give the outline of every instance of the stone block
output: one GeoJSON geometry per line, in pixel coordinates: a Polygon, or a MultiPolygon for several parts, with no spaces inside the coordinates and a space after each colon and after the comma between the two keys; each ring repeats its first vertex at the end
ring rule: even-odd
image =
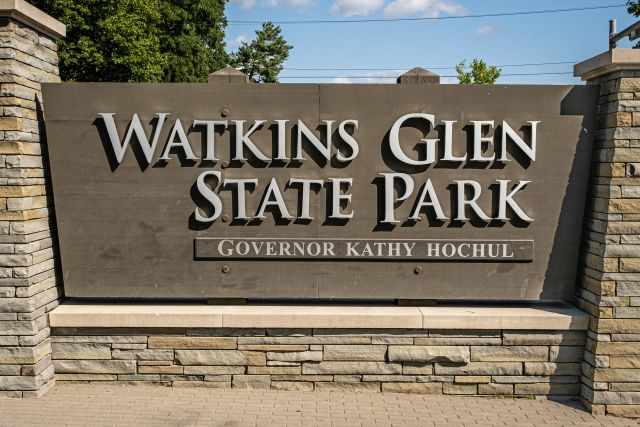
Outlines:
{"type": "Polygon", "coordinates": [[[505,331],[503,335],[503,344],[509,346],[534,345],[572,345],[579,346],[584,345],[586,336],[585,332],[579,331],[555,332],[542,333],[533,331],[529,332],[511,332],[505,331]]]}
{"type": "Polygon", "coordinates": [[[523,367],[521,362],[470,362],[469,364],[462,366],[450,366],[439,364],[435,364],[435,373],[438,375],[516,375],[522,375],[523,371],[523,367]]]}
{"type": "Polygon", "coordinates": [[[411,375],[362,375],[362,382],[416,382],[416,377],[411,375]]]}
{"type": "Polygon", "coordinates": [[[496,383],[520,383],[524,384],[537,383],[546,383],[550,382],[567,384],[565,383],[578,383],[579,381],[577,376],[559,376],[494,376],[492,380],[496,383]]]}
{"type": "Polygon", "coordinates": [[[584,347],[574,346],[551,346],[549,349],[549,361],[554,362],[579,362],[583,360],[584,352],[584,347]]]}
{"type": "Polygon", "coordinates": [[[334,377],[331,375],[271,375],[272,381],[292,381],[315,382],[328,382],[332,381],[334,377]]]}
{"type": "Polygon", "coordinates": [[[510,384],[499,384],[491,383],[489,384],[480,384],[478,387],[478,394],[483,395],[514,395],[514,385],[510,384]]]}
{"type": "Polygon", "coordinates": [[[443,393],[443,383],[383,383],[381,388],[382,392],[395,393],[402,393],[423,394],[438,395],[443,393]]]}
{"type": "Polygon", "coordinates": [[[204,381],[217,382],[228,382],[230,383],[232,379],[232,375],[207,375],[204,377],[204,381]]]}
{"type": "Polygon", "coordinates": [[[614,308],[614,314],[616,318],[628,318],[626,319],[635,318],[640,318],[640,307],[636,306],[634,307],[618,307],[614,308]]]}
{"type": "Polygon", "coordinates": [[[136,370],[136,362],[132,360],[54,360],[53,363],[56,373],[85,374],[135,374],[136,370]]]}
{"type": "Polygon", "coordinates": [[[319,360],[336,361],[384,361],[387,350],[387,346],[383,345],[324,345],[324,353],[319,360]]]}
{"type": "Polygon", "coordinates": [[[640,342],[597,342],[595,349],[595,353],[602,355],[636,355],[640,354],[640,342]]]}
{"type": "Polygon", "coordinates": [[[515,384],[515,395],[522,395],[578,395],[580,391],[580,387],[579,384],[568,384],[546,383],[532,383],[528,384],[515,384]]]}
{"type": "Polygon", "coordinates": [[[292,362],[315,361],[319,361],[323,360],[323,355],[322,351],[300,351],[296,352],[267,352],[267,359],[269,360],[285,362],[292,362]]]}
{"type": "Polygon", "coordinates": [[[218,375],[235,374],[233,375],[245,374],[246,370],[245,366],[184,366],[184,374],[189,375],[218,375]]]}
{"type": "Polygon", "coordinates": [[[593,391],[593,403],[597,404],[618,405],[640,405],[640,392],[621,392],[599,391],[593,391]]]}
{"type": "Polygon", "coordinates": [[[640,382],[640,369],[635,368],[629,369],[598,368],[594,369],[593,378],[594,381],[607,382],[640,382]]]}
{"type": "Polygon", "coordinates": [[[606,409],[608,414],[619,417],[634,418],[640,418],[640,405],[607,405],[606,409]]]}
{"type": "Polygon", "coordinates": [[[266,361],[265,354],[261,352],[240,351],[232,350],[175,350],[175,360],[182,365],[241,365],[266,366],[266,361]]]}
{"type": "Polygon", "coordinates": [[[117,381],[117,375],[111,374],[68,374],[56,373],[56,381],[80,381],[84,382],[89,381],[117,381]]]}
{"type": "Polygon", "coordinates": [[[600,384],[604,384],[607,386],[600,390],[608,391],[617,391],[636,392],[640,392],[640,383],[635,382],[633,383],[598,383],[600,384]]]}
{"type": "Polygon", "coordinates": [[[159,374],[182,375],[184,372],[184,366],[177,366],[173,365],[165,366],[160,365],[158,366],[150,365],[152,366],[138,366],[138,374],[159,374]]]}
{"type": "Polygon", "coordinates": [[[271,381],[271,389],[275,390],[288,391],[302,391],[306,392],[314,390],[314,385],[312,382],[292,381],[271,381]]]}
{"type": "Polygon", "coordinates": [[[440,362],[464,364],[469,362],[469,348],[462,346],[397,346],[391,345],[388,349],[388,357],[390,361],[401,362],[421,363],[440,362]]]}
{"type": "Polygon", "coordinates": [[[326,374],[364,374],[387,375],[394,375],[402,373],[402,365],[398,363],[370,362],[371,361],[355,362],[340,362],[328,361],[330,362],[310,363],[303,363],[303,374],[319,375],[326,374]]]}
{"type": "Polygon", "coordinates": [[[640,369],[640,355],[630,355],[626,356],[613,356],[609,358],[609,367],[614,368],[619,368],[640,369]]]}
{"type": "Polygon", "coordinates": [[[443,394],[460,395],[476,395],[478,389],[477,385],[473,384],[457,384],[443,383],[443,394]]]}
{"type": "Polygon", "coordinates": [[[111,359],[111,349],[109,344],[79,343],[68,343],[52,342],[52,359],[111,359]]]}
{"type": "Polygon", "coordinates": [[[315,390],[321,392],[380,392],[380,384],[371,382],[369,383],[346,383],[324,382],[316,382],[315,385],[315,390]]]}
{"type": "Polygon", "coordinates": [[[429,375],[433,374],[433,364],[421,364],[403,363],[402,369],[404,375],[429,375]]]}
{"type": "Polygon", "coordinates": [[[233,388],[244,389],[269,389],[271,384],[271,379],[269,375],[233,375],[232,386],[233,388]]]}
{"type": "Polygon", "coordinates": [[[362,382],[362,375],[334,375],[333,377],[333,381],[337,383],[352,383],[356,382],[357,383],[362,382]]]}
{"type": "MultiPolygon", "coordinates": [[[[238,350],[247,351],[253,351],[276,352],[292,352],[305,351],[309,350],[310,345],[278,345],[246,344],[242,344],[238,346],[238,350]]],[[[322,346],[318,346],[321,348],[311,350],[322,350],[322,346]]]]}
{"type": "Polygon", "coordinates": [[[616,288],[616,292],[618,296],[640,296],[640,282],[626,282],[622,281],[617,283],[616,288]]]}
{"type": "Polygon", "coordinates": [[[51,344],[49,340],[46,340],[34,347],[0,347],[0,364],[34,364],[51,353],[51,344]]]}
{"type": "Polygon", "coordinates": [[[301,366],[282,367],[272,366],[247,366],[247,374],[254,375],[301,375],[301,366]]]}
{"type": "Polygon", "coordinates": [[[547,361],[549,357],[549,349],[544,346],[502,346],[498,347],[488,346],[471,346],[471,361],[488,362],[492,361],[497,362],[522,361],[547,361]]]}
{"type": "Polygon", "coordinates": [[[167,349],[236,349],[237,345],[237,339],[233,337],[203,337],[181,336],[150,336],[148,339],[148,348],[153,349],[158,349],[162,348],[167,349]]]}
{"type": "MultiPolygon", "coordinates": [[[[231,388],[231,382],[215,382],[193,381],[176,381],[172,383],[171,382],[171,386],[175,388],[197,388],[220,389],[224,389],[231,388]]],[[[159,384],[164,384],[163,382],[159,384]]]]}
{"type": "Polygon", "coordinates": [[[173,350],[146,349],[142,350],[127,350],[113,349],[112,352],[112,358],[118,360],[173,360],[174,356],[173,350]]]}
{"type": "Polygon", "coordinates": [[[524,367],[525,375],[541,376],[564,375],[580,375],[580,363],[563,363],[541,362],[525,362],[524,367]]]}
{"type": "Polygon", "coordinates": [[[491,381],[491,377],[489,376],[455,376],[454,381],[455,383],[464,384],[473,384],[490,383],[491,381]]]}

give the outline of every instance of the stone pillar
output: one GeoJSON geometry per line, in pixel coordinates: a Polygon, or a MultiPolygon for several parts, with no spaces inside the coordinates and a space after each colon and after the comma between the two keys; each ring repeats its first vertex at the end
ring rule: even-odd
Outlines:
{"type": "Polygon", "coordinates": [[[581,267],[581,282],[578,288],[578,305],[592,315],[582,370],[582,397],[593,413],[640,417],[640,49],[614,49],[576,65],[574,72],[589,84],[601,86],[597,117],[598,129],[595,134],[590,202],[587,208],[583,263],[581,267]]]}
{"type": "Polygon", "coordinates": [[[40,83],[59,81],[56,39],[65,35],[64,25],[22,0],[0,0],[0,396],[22,397],[42,395],[54,384],[54,369],[52,364],[47,313],[57,305],[61,292],[56,274],[54,258],[54,225],[51,193],[49,187],[40,83]]]}

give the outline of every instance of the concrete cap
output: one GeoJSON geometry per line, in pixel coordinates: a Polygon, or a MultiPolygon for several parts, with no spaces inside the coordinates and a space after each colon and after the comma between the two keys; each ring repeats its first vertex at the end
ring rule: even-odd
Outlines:
{"type": "Polygon", "coordinates": [[[640,49],[622,48],[617,48],[605,52],[579,63],[574,66],[574,76],[579,77],[586,81],[595,79],[604,75],[623,70],[631,70],[640,71],[640,49]]]}
{"type": "Polygon", "coordinates": [[[29,26],[34,29],[55,39],[65,38],[66,34],[66,28],[64,24],[23,0],[0,0],[0,17],[6,17],[20,22],[29,26]]]}
{"type": "Polygon", "coordinates": [[[440,84],[440,76],[430,71],[420,67],[416,67],[412,69],[401,75],[397,79],[397,84],[440,84]]]}
{"type": "Polygon", "coordinates": [[[242,72],[230,66],[227,66],[224,68],[209,74],[208,79],[208,83],[248,83],[248,77],[242,72]]]}
{"type": "Polygon", "coordinates": [[[115,327],[146,328],[150,327],[169,328],[173,327],[188,328],[208,327],[251,328],[343,328],[366,329],[447,329],[491,330],[587,330],[590,318],[584,312],[572,307],[467,307],[463,306],[441,307],[412,307],[373,305],[297,305],[293,304],[216,306],[193,304],[111,304],[61,304],[49,313],[50,327],[72,327],[111,328],[115,327]]]}

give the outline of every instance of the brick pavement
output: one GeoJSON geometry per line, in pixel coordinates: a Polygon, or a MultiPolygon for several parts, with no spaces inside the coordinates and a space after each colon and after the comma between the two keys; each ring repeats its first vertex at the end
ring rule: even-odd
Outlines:
{"type": "Polygon", "coordinates": [[[578,403],[541,400],[434,396],[385,393],[263,391],[259,390],[231,390],[133,385],[59,384],[41,399],[20,399],[0,398],[0,426],[136,426],[218,426],[223,427],[276,426],[445,426],[449,427],[474,425],[487,426],[639,426],[640,422],[621,418],[593,416],[581,409],[578,403]]]}

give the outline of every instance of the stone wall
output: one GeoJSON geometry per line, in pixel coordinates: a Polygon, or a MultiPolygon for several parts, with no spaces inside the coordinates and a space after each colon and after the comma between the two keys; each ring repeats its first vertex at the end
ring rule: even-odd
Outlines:
{"type": "Polygon", "coordinates": [[[600,85],[600,100],[598,110],[599,131],[596,135],[590,205],[587,212],[585,251],[583,262],[582,287],[578,289],[579,307],[592,315],[583,368],[583,397],[594,413],[606,413],[629,416],[640,416],[640,72],[618,71],[593,79],[590,83],[600,85]]]}
{"type": "Polygon", "coordinates": [[[54,328],[52,339],[53,359],[57,381],[106,381],[149,382],[175,386],[194,386],[224,388],[268,388],[282,390],[324,391],[342,389],[352,390],[464,395],[577,396],[579,392],[579,377],[585,339],[585,331],[360,330],[221,329],[187,329],[155,330],[54,328]]]}
{"type": "Polygon", "coordinates": [[[0,396],[30,396],[43,394],[54,382],[54,371],[50,356],[51,348],[47,313],[57,305],[61,292],[57,285],[54,261],[54,240],[52,236],[52,202],[48,190],[40,83],[59,81],[57,47],[52,37],[35,31],[12,19],[0,18],[0,396]]]}

